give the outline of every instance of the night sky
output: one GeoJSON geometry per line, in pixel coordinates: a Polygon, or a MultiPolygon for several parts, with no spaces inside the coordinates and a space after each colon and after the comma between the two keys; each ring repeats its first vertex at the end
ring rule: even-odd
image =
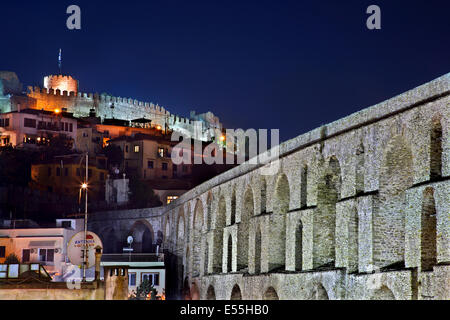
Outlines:
{"type": "Polygon", "coordinates": [[[80,81],[80,91],[103,93],[157,103],[176,114],[187,116],[190,110],[214,112],[228,128],[280,128],[283,141],[372,105],[450,72],[450,1],[261,1],[194,1],[171,1],[35,1],[2,1],[0,8],[0,70],[15,71],[24,85],[42,85],[43,76],[58,73],[57,60],[59,47],[63,49],[63,73],[69,73],[80,81]],[[382,12],[382,30],[372,32],[366,28],[366,8],[372,4],[380,5],[382,12]],[[66,8],[72,4],[80,5],[82,13],[82,31],[73,31],[66,29],[66,8]]]}

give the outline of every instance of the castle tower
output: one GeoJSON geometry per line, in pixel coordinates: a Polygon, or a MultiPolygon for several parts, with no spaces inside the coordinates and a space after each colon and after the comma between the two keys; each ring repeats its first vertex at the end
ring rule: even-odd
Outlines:
{"type": "Polygon", "coordinates": [[[56,91],[58,88],[61,92],[65,91],[78,93],[78,81],[70,76],[60,75],[49,75],[44,78],[44,88],[49,89],[53,89],[56,91]]]}

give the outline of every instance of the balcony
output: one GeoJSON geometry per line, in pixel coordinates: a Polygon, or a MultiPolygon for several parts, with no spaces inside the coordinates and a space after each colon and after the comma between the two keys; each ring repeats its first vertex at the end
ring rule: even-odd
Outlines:
{"type": "Polygon", "coordinates": [[[52,131],[58,132],[61,131],[60,125],[56,123],[48,124],[50,123],[38,123],[37,128],[37,130],[52,131]]]}

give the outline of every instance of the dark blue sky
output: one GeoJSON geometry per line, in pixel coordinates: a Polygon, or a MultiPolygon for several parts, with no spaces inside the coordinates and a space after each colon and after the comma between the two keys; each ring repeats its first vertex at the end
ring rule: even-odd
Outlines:
{"type": "Polygon", "coordinates": [[[225,126],[235,128],[280,128],[283,141],[396,95],[450,71],[450,1],[262,1],[195,1],[151,1],[9,1],[0,5],[0,70],[16,71],[24,85],[42,85],[42,76],[57,72],[57,57],[59,48],[63,48],[63,71],[78,78],[82,92],[106,92],[113,95],[157,103],[166,107],[173,113],[188,115],[190,110],[205,111],[210,110],[220,117],[225,126]],[[369,31],[366,27],[366,7],[377,3],[382,9],[382,31],[369,31]],[[82,12],[82,31],[71,31],[66,28],[66,7],[72,4],[80,5],[82,12]]]}

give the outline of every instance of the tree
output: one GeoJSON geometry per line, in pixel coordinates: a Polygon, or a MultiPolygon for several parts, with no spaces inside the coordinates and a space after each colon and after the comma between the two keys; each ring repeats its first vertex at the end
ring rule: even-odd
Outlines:
{"type": "Polygon", "coordinates": [[[135,294],[130,297],[130,300],[157,300],[157,291],[149,280],[148,278],[144,278],[143,282],[141,284],[137,289],[135,294]],[[148,296],[150,293],[150,299],[148,296]]]}
{"type": "Polygon", "coordinates": [[[4,264],[20,264],[20,261],[18,257],[13,253],[12,253],[6,257],[4,264]]]}

